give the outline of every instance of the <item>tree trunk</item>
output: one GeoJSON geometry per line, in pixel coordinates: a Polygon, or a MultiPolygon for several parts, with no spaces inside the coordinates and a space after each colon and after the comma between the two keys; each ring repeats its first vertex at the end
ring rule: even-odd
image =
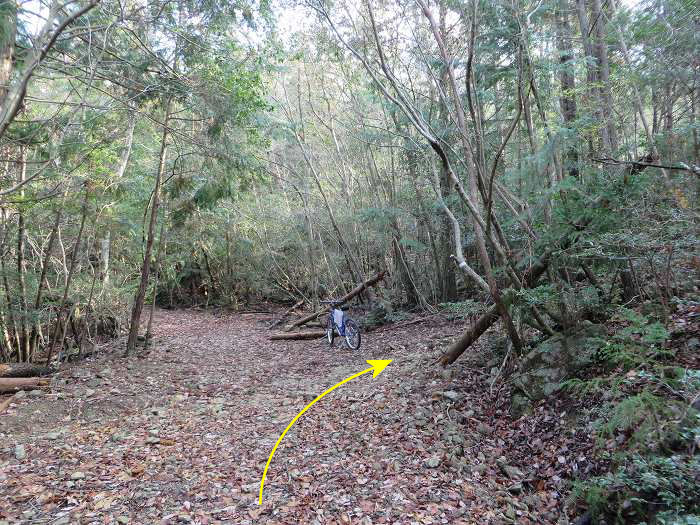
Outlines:
{"type": "Polygon", "coordinates": [[[111,234],[108,229],[104,237],[100,242],[100,274],[103,285],[106,285],[109,281],[109,274],[110,252],[111,234]]]}
{"type": "MultiPolygon", "coordinates": [[[[62,209],[56,210],[54,222],[43,261],[42,266],[41,275],[37,285],[37,293],[34,305],[34,309],[37,314],[40,308],[44,289],[44,283],[48,280],[46,278],[51,255],[60,223],[62,214],[62,209]]],[[[31,361],[32,354],[36,352],[39,335],[41,328],[41,319],[37,318],[33,328],[30,340],[30,356],[29,361],[31,361]]]]}
{"type": "Polygon", "coordinates": [[[159,276],[162,264],[162,259],[165,255],[167,246],[166,245],[165,222],[165,217],[163,217],[163,221],[161,224],[160,236],[156,258],[155,276],[151,303],[145,338],[144,349],[147,350],[151,344],[152,334],[152,326],[157,297],[157,292],[159,280],[159,276]]]}
{"type": "Polygon", "coordinates": [[[601,6],[600,0],[592,0],[592,23],[594,24],[592,31],[594,36],[593,49],[597,64],[598,82],[600,86],[601,116],[601,129],[603,140],[603,149],[609,155],[614,155],[618,147],[617,135],[613,120],[613,104],[610,81],[610,70],[607,45],[605,41],[606,37],[605,26],[605,18],[601,6]]]}
{"type": "Polygon", "coordinates": [[[152,206],[141,272],[141,277],[139,287],[135,296],[131,315],[130,328],[125,355],[126,357],[135,349],[146,292],[149,278],[151,254],[154,240],[158,209],[160,202],[160,192],[162,179],[165,168],[167,152],[167,143],[172,100],[168,99],[166,103],[164,124],[161,139],[161,143],[159,157],[159,163],[154,188],[152,206]]]}
{"type": "MultiPolygon", "coordinates": [[[[575,0],[577,16],[584,50],[584,57],[586,68],[586,105],[589,111],[596,115],[600,122],[603,122],[604,117],[600,102],[599,91],[596,87],[598,80],[598,76],[595,55],[590,37],[590,25],[586,7],[585,0],[575,0]]],[[[590,148],[592,153],[597,155],[598,147],[597,142],[590,132],[588,137],[590,148]]]]}
{"type": "MultiPolygon", "coordinates": [[[[559,99],[564,125],[569,129],[573,128],[577,111],[575,95],[575,84],[572,41],[572,35],[567,11],[566,0],[560,0],[558,8],[555,12],[555,22],[557,30],[557,46],[559,53],[560,68],[559,75],[561,94],[559,99]]],[[[578,156],[576,147],[573,141],[568,141],[564,155],[564,168],[570,176],[578,176],[578,156]]]]}
{"type": "MultiPolygon", "coordinates": [[[[20,345],[18,354],[19,360],[24,362],[28,361],[30,352],[29,347],[29,337],[27,328],[28,314],[28,307],[25,278],[26,271],[25,250],[25,236],[26,238],[24,211],[22,203],[18,207],[17,261],[17,265],[19,293],[21,304],[21,310],[19,318],[19,339],[20,345]]],[[[25,146],[20,146],[20,150],[21,164],[19,168],[17,183],[21,185],[25,182],[27,150],[25,146]]],[[[19,195],[21,200],[24,196],[24,190],[22,185],[19,195]]]]}
{"type": "Polygon", "coordinates": [[[0,14],[5,19],[0,36],[0,107],[4,106],[12,75],[14,64],[14,59],[16,39],[17,13],[17,2],[5,1],[0,4],[0,14]]]}
{"type": "MultiPolygon", "coordinates": [[[[465,115],[455,77],[452,58],[449,54],[446,46],[439,33],[434,17],[423,0],[417,0],[431,26],[432,31],[448,73],[453,99],[453,103],[462,140],[463,152],[465,156],[467,169],[467,182],[471,199],[475,199],[479,196],[478,168],[475,164],[476,160],[472,154],[472,148],[469,143],[465,115]]],[[[484,270],[491,294],[505,323],[506,328],[516,350],[520,351],[522,344],[506,306],[501,299],[500,291],[494,276],[490,257],[487,251],[480,206],[476,205],[472,212],[472,217],[477,253],[484,270]],[[481,221],[477,220],[477,215],[481,217],[481,221]]],[[[461,184],[450,169],[451,179],[459,191],[461,184]]]]}
{"type": "Polygon", "coordinates": [[[51,341],[45,365],[49,365],[60,334],[60,340],[59,349],[62,348],[65,338],[67,324],[73,309],[72,305],[69,310],[68,315],[64,321],[62,317],[67,301],[78,257],[78,252],[81,241],[87,214],[89,190],[88,182],[85,183],[84,198],[81,214],[81,220],[79,230],[71,255],[71,260],[70,265],[66,279],[63,296],[58,310],[55,328],[51,341]]]}

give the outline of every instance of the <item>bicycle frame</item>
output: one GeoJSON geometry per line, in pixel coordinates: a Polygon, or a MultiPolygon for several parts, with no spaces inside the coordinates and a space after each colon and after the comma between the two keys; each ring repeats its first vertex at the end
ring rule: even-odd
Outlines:
{"type": "Polygon", "coordinates": [[[345,335],[345,312],[340,309],[333,308],[330,313],[329,316],[332,326],[338,330],[338,334],[342,337],[346,336],[345,335]],[[340,324],[338,324],[337,319],[340,319],[340,324]]]}

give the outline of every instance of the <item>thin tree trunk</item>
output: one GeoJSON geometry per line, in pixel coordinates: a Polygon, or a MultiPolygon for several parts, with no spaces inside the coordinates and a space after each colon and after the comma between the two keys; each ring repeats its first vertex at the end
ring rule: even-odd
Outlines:
{"type": "MultiPolygon", "coordinates": [[[[555,22],[557,30],[557,46],[559,54],[560,67],[559,76],[561,93],[559,100],[564,124],[569,130],[573,127],[577,111],[575,95],[575,83],[573,58],[572,37],[567,9],[566,0],[560,0],[559,5],[555,13],[555,22]]],[[[575,144],[569,141],[564,153],[564,168],[569,176],[578,176],[578,156],[575,144]]]]}
{"type": "Polygon", "coordinates": [[[155,276],[154,281],[152,298],[150,307],[149,318],[147,325],[145,337],[144,350],[148,350],[151,344],[152,334],[152,326],[156,304],[160,270],[162,265],[162,259],[165,255],[167,247],[166,246],[165,217],[163,217],[161,225],[159,242],[156,257],[155,276]]]}
{"type": "Polygon", "coordinates": [[[0,35],[0,107],[4,106],[10,83],[14,66],[15,57],[17,19],[17,2],[3,1],[2,11],[6,16],[0,35]]]}
{"type": "Polygon", "coordinates": [[[126,357],[135,349],[146,292],[149,278],[151,254],[154,240],[158,209],[160,202],[160,194],[162,179],[165,169],[167,153],[167,143],[171,110],[172,99],[167,99],[165,111],[165,116],[161,139],[161,143],[159,155],[159,163],[154,188],[151,212],[144,255],[144,259],[142,264],[140,284],[134,299],[131,316],[130,324],[130,328],[125,355],[126,357]]]}
{"type": "Polygon", "coordinates": [[[613,155],[618,148],[618,143],[616,131],[612,118],[614,114],[613,109],[613,104],[610,81],[610,70],[607,45],[605,41],[606,37],[605,30],[605,19],[602,9],[600,0],[592,0],[592,18],[594,26],[592,30],[594,36],[593,49],[597,62],[598,81],[600,86],[600,97],[602,110],[601,117],[603,117],[601,130],[602,132],[604,149],[609,155],[613,155]]]}
{"type": "Polygon", "coordinates": [[[57,314],[56,325],[52,336],[46,361],[46,365],[49,365],[56,346],[56,343],[61,333],[59,349],[62,348],[65,339],[66,327],[73,308],[71,307],[68,317],[63,321],[62,316],[66,305],[75,268],[78,257],[78,252],[81,241],[87,214],[89,190],[89,182],[85,182],[84,199],[81,214],[81,221],[77,237],[72,251],[70,264],[64,288],[64,292],[62,298],[57,314]]]}
{"type": "Polygon", "coordinates": [[[100,273],[101,279],[103,286],[109,283],[109,279],[110,251],[111,238],[111,234],[109,230],[107,230],[104,238],[100,242],[100,273]]]}
{"type": "Polygon", "coordinates": [[[60,207],[55,213],[54,223],[52,229],[49,239],[47,248],[43,260],[41,274],[37,287],[37,293],[34,305],[34,309],[37,314],[37,319],[34,325],[30,339],[30,361],[32,355],[36,352],[39,336],[41,329],[41,320],[38,315],[42,300],[44,288],[44,283],[47,282],[47,273],[51,255],[59,227],[63,210],[60,207]]]}
{"type": "MultiPolygon", "coordinates": [[[[18,210],[17,262],[18,282],[21,305],[21,309],[19,321],[19,340],[20,346],[18,350],[19,360],[24,362],[28,361],[29,355],[29,339],[27,327],[28,315],[28,307],[25,278],[26,271],[25,250],[26,232],[23,206],[19,205],[18,210]]],[[[25,146],[20,146],[21,163],[17,181],[20,186],[24,183],[26,172],[26,164],[27,152],[25,146]]],[[[22,185],[19,195],[21,200],[24,196],[24,190],[22,185]]]]}

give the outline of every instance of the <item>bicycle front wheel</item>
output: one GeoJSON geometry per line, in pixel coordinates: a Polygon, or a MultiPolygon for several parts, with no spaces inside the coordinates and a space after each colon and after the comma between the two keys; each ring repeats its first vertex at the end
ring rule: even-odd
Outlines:
{"type": "Polygon", "coordinates": [[[332,317],[329,316],[327,323],[326,332],[326,338],[329,345],[331,347],[333,346],[335,334],[334,325],[332,318],[332,317]]]}
{"type": "Polygon", "coordinates": [[[351,319],[347,319],[345,322],[345,340],[348,347],[353,350],[359,350],[361,342],[361,337],[359,325],[355,321],[351,319]]]}

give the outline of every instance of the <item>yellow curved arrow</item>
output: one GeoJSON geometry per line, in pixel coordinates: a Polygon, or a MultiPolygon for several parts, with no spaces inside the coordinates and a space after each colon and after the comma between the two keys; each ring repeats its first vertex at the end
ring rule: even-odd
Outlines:
{"type": "Polygon", "coordinates": [[[313,405],[327,394],[344,384],[368,372],[373,372],[373,378],[377,377],[389,364],[393,360],[367,360],[366,362],[372,366],[343,380],[326,390],[315,398],[298,413],[287,426],[278,439],[271,451],[264,470],[260,484],[259,497],[259,505],[262,505],[263,486],[270,463],[277,448],[286,434],[298,419],[313,405]]]}

